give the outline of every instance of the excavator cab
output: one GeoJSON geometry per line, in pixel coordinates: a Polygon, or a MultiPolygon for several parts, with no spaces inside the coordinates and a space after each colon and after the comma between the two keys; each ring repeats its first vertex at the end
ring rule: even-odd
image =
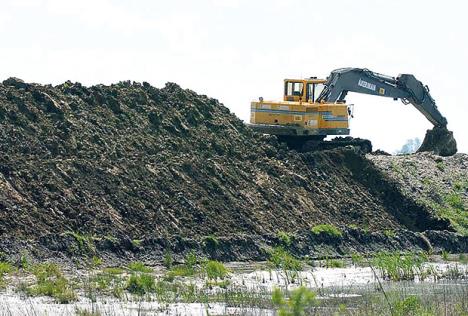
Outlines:
{"type": "Polygon", "coordinates": [[[325,80],[321,80],[314,77],[307,79],[284,79],[284,95],[283,100],[286,101],[301,102],[305,102],[314,103],[317,98],[320,94],[324,87],[325,80]]]}

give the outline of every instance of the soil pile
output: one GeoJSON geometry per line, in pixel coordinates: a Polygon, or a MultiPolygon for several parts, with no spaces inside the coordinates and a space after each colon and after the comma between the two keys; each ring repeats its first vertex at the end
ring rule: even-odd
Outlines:
{"type": "Polygon", "coordinates": [[[427,131],[424,139],[422,144],[418,150],[418,152],[432,152],[437,155],[444,156],[451,156],[457,153],[457,144],[455,139],[453,135],[453,132],[444,127],[435,127],[432,129],[427,131]]]}
{"type": "Polygon", "coordinates": [[[401,191],[407,196],[414,200],[431,208],[438,216],[449,219],[458,232],[468,236],[468,155],[459,153],[449,157],[443,157],[429,153],[418,153],[413,155],[389,156],[385,157],[373,155],[367,156],[371,161],[388,176],[400,184],[401,191]]]}
{"type": "Polygon", "coordinates": [[[191,248],[204,253],[217,246],[217,257],[223,259],[260,259],[265,257],[265,248],[275,243],[277,232],[281,230],[301,235],[302,247],[296,246],[297,253],[312,254],[321,245],[331,245],[328,250],[343,253],[358,246],[368,249],[423,247],[427,240],[416,233],[428,230],[454,230],[448,220],[438,218],[430,208],[403,194],[397,182],[388,177],[370,161],[351,148],[310,153],[298,153],[277,142],[276,137],[256,134],[217,101],[170,83],[160,90],[146,83],[122,82],[109,86],[99,85],[87,88],[78,83],[67,82],[57,86],[29,84],[13,77],[0,84],[0,249],[6,256],[18,256],[23,250],[37,258],[80,255],[99,252],[100,256],[119,258],[160,258],[166,248],[181,254],[191,248]],[[310,227],[319,224],[334,224],[345,233],[338,241],[311,235],[310,227]],[[382,234],[384,230],[401,231],[391,242],[382,234]]]}

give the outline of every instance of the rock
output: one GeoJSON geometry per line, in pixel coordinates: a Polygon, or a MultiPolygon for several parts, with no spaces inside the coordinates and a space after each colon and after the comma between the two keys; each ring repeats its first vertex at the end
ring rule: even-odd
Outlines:
{"type": "Polygon", "coordinates": [[[457,144],[455,139],[453,135],[453,132],[444,127],[435,127],[431,130],[427,130],[425,137],[422,144],[417,152],[432,152],[437,155],[444,156],[451,156],[457,153],[457,144]]]}

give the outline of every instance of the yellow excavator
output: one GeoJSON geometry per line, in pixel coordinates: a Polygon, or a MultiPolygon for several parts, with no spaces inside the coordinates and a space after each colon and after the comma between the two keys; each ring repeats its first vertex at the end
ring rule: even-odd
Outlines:
{"type": "Polygon", "coordinates": [[[251,111],[250,126],[255,130],[262,133],[277,135],[280,141],[286,142],[290,148],[305,151],[316,149],[327,149],[339,146],[351,145],[360,147],[364,152],[369,152],[373,149],[370,141],[348,137],[338,137],[331,141],[322,141],[327,135],[349,135],[349,120],[353,113],[353,107],[346,104],[345,98],[348,92],[353,92],[393,98],[395,100],[401,99],[403,103],[413,105],[437,128],[446,129],[447,121],[438,110],[435,102],[429,93],[429,88],[423,84],[410,74],[401,74],[396,78],[373,72],[367,69],[353,68],[342,68],[333,71],[326,80],[313,77],[305,79],[284,79],[284,101],[266,101],[261,98],[257,101],[251,102],[251,111]]]}

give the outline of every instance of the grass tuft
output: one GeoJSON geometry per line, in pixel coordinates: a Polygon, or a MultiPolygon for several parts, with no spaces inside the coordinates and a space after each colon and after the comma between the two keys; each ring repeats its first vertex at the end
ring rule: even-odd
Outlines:
{"type": "Polygon", "coordinates": [[[128,266],[129,270],[136,272],[149,273],[153,272],[153,270],[149,267],[148,267],[143,263],[139,261],[134,261],[136,262],[131,262],[128,266]]]}
{"type": "Polygon", "coordinates": [[[342,237],[342,232],[340,229],[333,225],[329,224],[321,224],[315,226],[311,228],[311,232],[316,235],[327,235],[333,237],[342,237]]]}

